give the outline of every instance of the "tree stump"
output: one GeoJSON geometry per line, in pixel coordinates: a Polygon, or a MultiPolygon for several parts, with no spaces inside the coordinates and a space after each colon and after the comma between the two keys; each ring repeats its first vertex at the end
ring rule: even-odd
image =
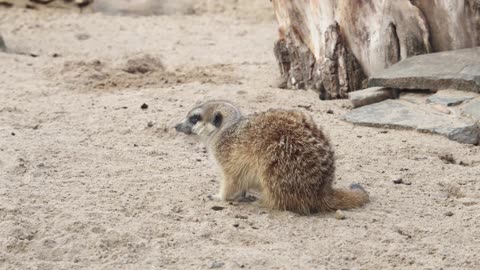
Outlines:
{"type": "Polygon", "coordinates": [[[279,65],[281,77],[278,87],[294,89],[312,89],[318,92],[321,99],[347,98],[349,92],[363,88],[364,83],[368,76],[408,57],[420,54],[480,46],[480,0],[359,0],[272,0],[275,13],[279,27],[279,39],[275,42],[274,51],[279,65]]]}

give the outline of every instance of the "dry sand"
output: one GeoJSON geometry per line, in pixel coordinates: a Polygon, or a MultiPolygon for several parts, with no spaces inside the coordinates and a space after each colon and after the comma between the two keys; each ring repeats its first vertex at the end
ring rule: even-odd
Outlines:
{"type": "Polygon", "coordinates": [[[0,55],[0,269],[323,269],[478,269],[480,262],[480,147],[460,144],[439,136],[402,131],[353,126],[340,119],[348,108],[348,101],[320,101],[314,92],[282,90],[274,87],[278,72],[272,50],[277,31],[266,0],[262,10],[232,7],[236,1],[225,2],[227,7],[195,14],[147,17],[126,17],[52,10],[0,9],[0,31],[11,51],[0,55]],[[317,123],[325,128],[336,148],[338,168],[336,186],[346,186],[353,182],[360,182],[371,195],[372,201],[364,208],[345,212],[346,220],[336,220],[333,213],[301,216],[292,213],[261,209],[253,205],[208,201],[207,196],[218,189],[219,175],[201,145],[194,140],[174,133],[171,127],[195,102],[210,98],[231,99],[247,113],[274,107],[304,110],[312,114],[317,123]],[[410,185],[392,183],[399,178],[410,185]],[[222,210],[214,211],[212,206],[222,206],[222,210]],[[143,103],[148,104],[148,109],[140,109],[143,103]],[[451,158],[440,159],[449,153],[451,158]]]}

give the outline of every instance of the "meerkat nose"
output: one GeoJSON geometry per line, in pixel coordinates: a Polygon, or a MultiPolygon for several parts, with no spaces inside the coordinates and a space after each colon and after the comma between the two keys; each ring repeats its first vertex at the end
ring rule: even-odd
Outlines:
{"type": "Polygon", "coordinates": [[[180,123],[176,125],[175,126],[176,131],[181,131],[181,125],[183,124],[180,123]]]}

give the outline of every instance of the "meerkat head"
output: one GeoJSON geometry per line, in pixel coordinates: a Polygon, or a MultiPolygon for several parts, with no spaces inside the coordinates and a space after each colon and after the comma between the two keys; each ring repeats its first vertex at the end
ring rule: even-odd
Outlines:
{"type": "Polygon", "coordinates": [[[233,104],[227,101],[217,100],[211,100],[213,101],[208,101],[191,109],[184,120],[175,126],[175,129],[179,132],[189,135],[193,134],[199,136],[202,140],[206,140],[221,129],[234,123],[241,118],[241,113],[233,104]]]}

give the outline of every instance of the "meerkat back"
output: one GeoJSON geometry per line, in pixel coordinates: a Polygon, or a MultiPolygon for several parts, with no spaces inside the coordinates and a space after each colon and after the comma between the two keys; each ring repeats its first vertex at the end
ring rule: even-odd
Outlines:
{"type": "Polygon", "coordinates": [[[322,202],[334,177],[335,166],[334,153],[327,138],[310,117],[298,111],[272,110],[252,116],[249,120],[249,128],[244,129],[247,145],[245,156],[252,155],[254,164],[249,167],[255,168],[256,176],[261,185],[264,197],[263,201],[267,206],[279,209],[305,213],[315,212],[325,207],[322,202]]]}

